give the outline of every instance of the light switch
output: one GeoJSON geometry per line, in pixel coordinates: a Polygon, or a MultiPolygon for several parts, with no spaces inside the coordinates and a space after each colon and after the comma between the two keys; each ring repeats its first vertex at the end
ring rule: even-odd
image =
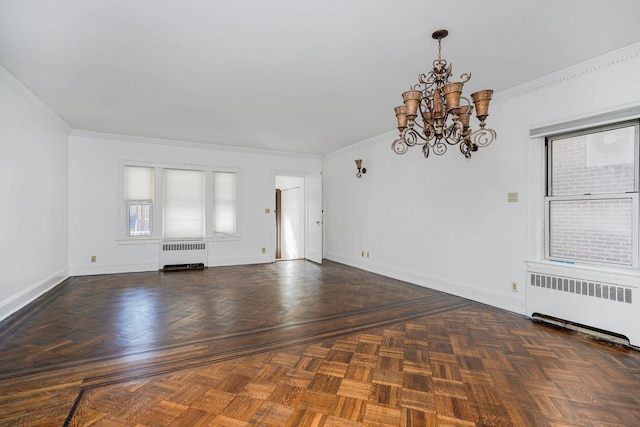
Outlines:
{"type": "Polygon", "coordinates": [[[265,214],[269,214],[270,213],[270,209],[268,208],[265,209],[265,214]]]}
{"type": "Polygon", "coordinates": [[[509,192],[508,195],[508,202],[511,203],[518,202],[518,193],[516,192],[509,192]]]}

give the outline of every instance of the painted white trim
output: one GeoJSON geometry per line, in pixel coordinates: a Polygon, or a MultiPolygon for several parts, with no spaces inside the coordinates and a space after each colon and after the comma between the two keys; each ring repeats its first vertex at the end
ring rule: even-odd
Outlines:
{"type": "Polygon", "coordinates": [[[534,259],[539,260],[544,258],[544,206],[543,199],[545,195],[545,153],[544,138],[540,138],[532,138],[526,145],[526,183],[527,187],[526,208],[527,238],[527,259],[534,259]]]}
{"type": "Polygon", "coordinates": [[[264,254],[257,255],[240,256],[228,257],[214,257],[213,260],[210,256],[210,262],[208,267],[229,266],[251,265],[254,264],[266,264],[275,262],[275,258],[274,255],[264,254]]]}
{"type": "Polygon", "coordinates": [[[96,264],[88,266],[82,265],[76,265],[78,266],[70,265],[70,271],[73,276],[96,275],[108,274],[129,273],[138,272],[157,271],[160,269],[159,260],[153,263],[125,264],[96,264]]]}
{"type": "Polygon", "coordinates": [[[493,98],[494,103],[522,96],[554,86],[558,85],[590,73],[621,65],[629,61],[640,59],[640,41],[628,46],[615,50],[564,69],[554,73],[549,74],[495,94],[493,98]]]}
{"type": "Polygon", "coordinates": [[[495,94],[493,98],[493,102],[500,102],[505,100],[522,96],[544,89],[561,84],[578,77],[608,68],[621,65],[626,62],[640,59],[640,42],[638,42],[591,59],[553,73],[549,74],[495,94]]]}
{"type": "Polygon", "coordinates": [[[607,268],[597,266],[579,265],[544,260],[540,261],[527,261],[527,271],[552,275],[567,277],[573,277],[581,279],[622,285],[634,288],[639,288],[640,280],[640,272],[636,270],[607,268]]]}
{"type": "Polygon", "coordinates": [[[398,137],[398,130],[394,130],[379,134],[374,136],[356,143],[347,146],[336,150],[326,154],[324,159],[331,157],[344,154],[366,148],[379,143],[388,142],[390,153],[391,151],[391,145],[398,137]]]}
{"type": "Polygon", "coordinates": [[[115,140],[119,142],[128,142],[183,147],[241,153],[279,156],[312,159],[318,159],[322,158],[322,154],[314,154],[286,151],[271,150],[228,145],[193,141],[140,136],[101,132],[78,129],[73,129],[69,136],[73,136],[103,140],[115,140]]]}
{"type": "Polygon", "coordinates": [[[543,138],[556,135],[560,133],[566,133],[593,127],[602,126],[637,119],[640,117],[640,97],[632,102],[621,105],[614,105],[606,107],[584,114],[569,117],[540,124],[532,124],[529,128],[530,138],[543,138]]]}
{"type": "MultiPolygon", "coordinates": [[[[71,266],[71,270],[73,276],[112,274],[142,272],[159,271],[161,268],[159,261],[154,263],[124,264],[97,265],[88,267],[86,266],[71,266]]],[[[271,263],[275,261],[274,257],[267,254],[261,254],[257,255],[241,256],[227,257],[209,256],[209,261],[206,267],[231,266],[235,266],[257,264],[264,264],[271,263]]]]}
{"type": "Polygon", "coordinates": [[[427,275],[417,272],[404,270],[375,262],[367,261],[362,261],[356,258],[341,255],[334,252],[329,252],[325,255],[327,259],[357,268],[427,288],[443,292],[516,313],[521,314],[525,314],[525,302],[524,295],[520,293],[507,294],[490,291],[465,283],[453,282],[436,277],[427,275]]]}
{"type": "Polygon", "coordinates": [[[7,86],[17,92],[20,96],[22,98],[28,101],[36,108],[64,130],[67,134],[71,133],[72,129],[71,125],[68,123],[34,93],[23,83],[13,75],[0,63],[0,79],[7,82],[7,86]]]}
{"type": "Polygon", "coordinates": [[[0,302],[0,321],[21,309],[65,280],[69,277],[68,269],[64,268],[35,283],[22,291],[0,302]]]}
{"type": "MultiPolygon", "coordinates": [[[[545,228],[546,224],[546,211],[544,198],[546,194],[546,161],[545,136],[538,129],[553,129],[553,133],[566,132],[586,127],[592,127],[606,124],[610,122],[603,123],[599,118],[606,116],[611,118],[615,123],[630,119],[638,119],[640,97],[637,101],[608,107],[597,111],[592,111],[573,118],[538,124],[529,126],[529,137],[526,147],[527,219],[527,263],[538,263],[542,266],[545,262],[546,242],[545,228]],[[566,127],[562,125],[566,122],[566,127]]],[[[615,272],[619,270],[627,270],[638,271],[638,245],[634,245],[633,266],[617,268],[613,267],[606,267],[596,268],[595,271],[604,271],[615,272]]],[[[637,207],[634,211],[634,235],[638,235],[637,207]]],[[[637,46],[640,53],[640,42],[637,46]]],[[[636,198],[633,206],[637,206],[636,198]]]]}
{"type": "Polygon", "coordinates": [[[237,167],[196,163],[176,163],[154,162],[118,159],[118,189],[117,230],[116,243],[121,244],[129,243],[142,244],[173,240],[192,240],[217,242],[242,240],[242,224],[240,216],[242,199],[242,187],[243,171],[237,167]],[[203,237],[171,239],[162,237],[164,184],[163,173],[165,169],[178,169],[203,171],[205,179],[205,188],[213,189],[213,175],[217,172],[225,172],[234,173],[236,177],[236,233],[231,235],[214,234],[212,224],[214,208],[213,191],[205,191],[205,229],[203,237]],[[124,193],[124,178],[126,166],[136,166],[153,168],[154,184],[153,190],[154,194],[151,204],[152,208],[152,231],[151,236],[128,236],[128,227],[127,216],[128,208],[124,193]]]}

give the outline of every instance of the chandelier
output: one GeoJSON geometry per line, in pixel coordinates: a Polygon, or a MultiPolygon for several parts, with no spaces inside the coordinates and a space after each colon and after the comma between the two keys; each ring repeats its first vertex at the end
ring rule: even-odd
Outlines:
{"type": "Polygon", "coordinates": [[[493,90],[484,90],[471,94],[474,106],[467,98],[461,96],[463,85],[471,79],[471,73],[460,75],[461,82],[448,83],[452,72],[452,65],[448,65],[446,60],[441,58],[441,40],[448,35],[448,31],[443,29],[434,32],[432,38],[438,40],[438,57],[433,63],[433,69],[427,74],[419,74],[418,83],[402,94],[404,105],[395,108],[399,138],[392,143],[392,150],[398,154],[404,154],[413,145],[421,145],[425,159],[432,151],[437,155],[443,155],[447,150],[447,145],[459,145],[460,150],[466,158],[470,158],[472,152],[477,151],[479,147],[485,147],[495,140],[496,132],[492,129],[485,128],[485,121],[488,115],[488,109],[493,90]],[[469,122],[475,108],[480,128],[474,131],[470,127],[469,122]],[[422,120],[422,125],[415,120],[419,115],[422,120]]]}

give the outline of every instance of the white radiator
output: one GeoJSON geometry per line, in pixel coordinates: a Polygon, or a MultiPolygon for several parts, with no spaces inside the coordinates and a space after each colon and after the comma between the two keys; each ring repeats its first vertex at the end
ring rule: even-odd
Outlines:
{"type": "Polygon", "coordinates": [[[197,264],[202,264],[207,267],[208,261],[208,246],[206,242],[197,241],[170,241],[168,242],[162,242],[160,248],[160,263],[161,269],[168,265],[197,264]]]}
{"type": "Polygon", "coordinates": [[[545,272],[538,272],[529,270],[526,303],[526,314],[534,318],[540,318],[544,320],[549,317],[581,326],[626,337],[631,345],[640,346],[640,297],[637,284],[629,283],[614,283],[604,280],[592,280],[586,275],[582,277],[569,277],[561,274],[545,272]]]}

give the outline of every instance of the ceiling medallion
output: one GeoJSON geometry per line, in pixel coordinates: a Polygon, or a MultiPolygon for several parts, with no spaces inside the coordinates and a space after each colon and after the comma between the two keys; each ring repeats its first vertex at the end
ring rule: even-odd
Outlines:
{"type": "Polygon", "coordinates": [[[422,151],[426,159],[432,150],[436,155],[443,155],[447,150],[447,145],[459,145],[461,153],[467,158],[480,147],[485,147],[495,140],[496,132],[492,129],[485,128],[485,121],[488,116],[488,109],[493,90],[484,90],[470,94],[474,105],[462,95],[463,84],[470,80],[471,74],[462,74],[459,82],[448,83],[452,72],[452,65],[447,65],[447,61],[441,58],[441,40],[449,34],[445,29],[433,32],[432,38],[438,40],[438,57],[433,63],[433,69],[427,74],[419,74],[418,83],[402,94],[404,105],[395,108],[399,138],[392,143],[392,150],[398,154],[404,154],[413,145],[423,145],[422,151]],[[475,106],[480,128],[474,131],[468,125],[475,106]],[[415,121],[419,113],[421,117],[423,125],[415,121]]]}

